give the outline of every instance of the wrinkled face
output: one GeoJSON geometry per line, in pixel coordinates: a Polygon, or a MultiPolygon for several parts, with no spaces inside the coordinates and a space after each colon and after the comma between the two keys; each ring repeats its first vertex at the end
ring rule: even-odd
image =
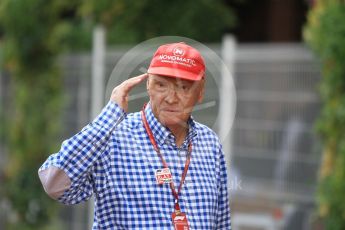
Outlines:
{"type": "Polygon", "coordinates": [[[154,114],[161,123],[166,126],[180,125],[184,125],[189,118],[191,114],[193,108],[196,104],[201,102],[203,98],[204,88],[204,79],[197,81],[193,81],[185,80],[157,75],[150,74],[147,83],[147,88],[150,99],[151,106],[154,114]]]}

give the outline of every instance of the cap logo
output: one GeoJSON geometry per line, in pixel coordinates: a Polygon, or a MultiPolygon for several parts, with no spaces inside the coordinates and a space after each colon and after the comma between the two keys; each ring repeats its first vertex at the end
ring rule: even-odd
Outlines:
{"type": "Polygon", "coordinates": [[[178,47],[175,47],[173,50],[173,54],[176,56],[182,56],[186,53],[185,52],[182,48],[178,47]]]}
{"type": "Polygon", "coordinates": [[[204,61],[199,51],[192,47],[180,42],[181,43],[176,43],[161,45],[154,54],[148,69],[148,73],[185,79],[190,80],[200,80],[204,74],[205,70],[205,66],[204,61]]]}

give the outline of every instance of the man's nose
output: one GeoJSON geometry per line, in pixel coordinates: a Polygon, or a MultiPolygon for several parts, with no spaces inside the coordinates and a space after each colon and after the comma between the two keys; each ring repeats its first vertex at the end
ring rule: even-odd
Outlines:
{"type": "Polygon", "coordinates": [[[166,102],[170,103],[170,104],[178,101],[178,97],[177,92],[175,88],[176,87],[169,87],[169,88],[166,93],[167,93],[166,97],[165,98],[166,102]]]}

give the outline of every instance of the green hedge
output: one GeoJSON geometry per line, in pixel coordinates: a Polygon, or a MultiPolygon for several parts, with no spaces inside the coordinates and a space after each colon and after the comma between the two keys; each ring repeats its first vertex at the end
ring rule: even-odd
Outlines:
{"type": "Polygon", "coordinates": [[[3,228],[8,229],[35,230],[42,229],[51,219],[56,210],[56,203],[46,195],[39,181],[37,171],[39,167],[49,154],[57,149],[57,137],[59,129],[61,102],[61,87],[62,83],[58,68],[54,63],[59,50],[63,27],[59,20],[59,15],[63,4],[56,1],[28,0],[19,1],[7,0],[2,0],[0,4],[0,24],[4,33],[3,42],[3,49],[4,53],[3,68],[10,73],[11,79],[10,97],[9,106],[5,112],[6,124],[4,134],[8,155],[8,162],[2,172],[4,180],[0,187],[1,199],[5,199],[9,202],[11,209],[7,214],[11,217],[3,228]]]}
{"type": "Polygon", "coordinates": [[[322,72],[323,76],[320,86],[320,90],[323,103],[322,112],[317,124],[318,130],[324,145],[324,153],[323,160],[320,171],[320,180],[317,198],[319,209],[319,214],[324,221],[326,229],[333,230],[341,230],[345,229],[345,2],[338,0],[320,0],[315,3],[308,16],[308,23],[305,29],[305,38],[320,59],[322,64],[322,72]]]}

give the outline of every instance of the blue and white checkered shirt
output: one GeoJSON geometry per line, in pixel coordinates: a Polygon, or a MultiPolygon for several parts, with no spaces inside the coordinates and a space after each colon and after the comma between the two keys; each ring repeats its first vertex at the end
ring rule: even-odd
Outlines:
{"type": "MultiPolygon", "coordinates": [[[[94,194],[95,198],[95,208],[93,229],[174,229],[171,216],[174,210],[174,198],[168,184],[158,185],[155,178],[155,170],[163,168],[161,161],[154,149],[144,128],[142,120],[139,112],[127,114],[114,102],[109,102],[97,118],[80,132],[63,143],[60,151],[50,156],[40,169],[41,170],[54,166],[64,171],[71,180],[71,185],[58,200],[65,204],[74,204],[87,200],[94,194]]],[[[180,210],[187,214],[188,221],[191,229],[209,230],[214,229],[231,229],[229,201],[228,197],[226,167],[221,145],[215,133],[207,127],[190,119],[189,124],[189,132],[181,147],[176,147],[174,135],[158,121],[153,114],[151,109],[148,105],[145,110],[148,122],[160,149],[171,170],[176,187],[178,187],[184,167],[189,140],[192,140],[193,147],[191,161],[185,182],[179,197],[180,210]]]]}

